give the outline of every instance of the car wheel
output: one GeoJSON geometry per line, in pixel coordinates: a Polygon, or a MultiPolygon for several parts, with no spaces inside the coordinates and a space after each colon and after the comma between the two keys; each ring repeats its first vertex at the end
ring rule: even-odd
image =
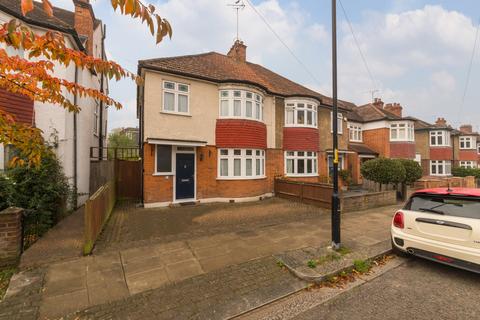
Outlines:
{"type": "Polygon", "coordinates": [[[406,252],[401,250],[394,244],[393,240],[391,240],[392,252],[393,253],[398,256],[401,257],[405,258],[410,257],[410,256],[411,255],[406,252]]]}

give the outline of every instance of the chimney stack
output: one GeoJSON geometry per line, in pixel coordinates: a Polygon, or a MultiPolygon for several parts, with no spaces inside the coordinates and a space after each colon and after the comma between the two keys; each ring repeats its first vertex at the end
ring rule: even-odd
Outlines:
{"type": "Polygon", "coordinates": [[[447,120],[446,122],[445,118],[438,117],[435,123],[435,124],[440,127],[446,127],[447,125],[447,120]]]}
{"type": "MultiPolygon", "coordinates": [[[[94,22],[95,18],[93,10],[88,0],[73,0],[75,8],[74,17],[74,26],[76,30],[80,37],[86,37],[85,47],[88,55],[93,56],[93,42],[94,22]]],[[[82,41],[85,39],[81,39],[82,41]]]]}
{"type": "Polygon", "coordinates": [[[374,102],[372,104],[376,107],[380,109],[383,109],[384,103],[381,99],[382,98],[374,98],[374,102]]]}
{"type": "Polygon", "coordinates": [[[228,56],[238,62],[246,62],[246,50],[247,46],[245,45],[244,45],[243,41],[237,40],[236,40],[233,45],[230,49],[227,55],[228,56]]]}
{"type": "Polygon", "coordinates": [[[398,103],[390,103],[385,105],[384,109],[394,114],[399,117],[403,117],[402,116],[403,107],[398,103]]]}
{"type": "Polygon", "coordinates": [[[462,133],[470,134],[474,132],[473,131],[472,125],[468,124],[463,124],[465,125],[461,125],[459,129],[462,133]]]}

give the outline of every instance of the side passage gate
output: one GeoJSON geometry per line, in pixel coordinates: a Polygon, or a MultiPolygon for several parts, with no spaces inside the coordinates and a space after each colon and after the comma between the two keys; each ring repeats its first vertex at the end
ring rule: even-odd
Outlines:
{"type": "Polygon", "coordinates": [[[141,161],[137,160],[124,160],[116,159],[117,190],[117,194],[118,198],[141,199],[141,161]]]}

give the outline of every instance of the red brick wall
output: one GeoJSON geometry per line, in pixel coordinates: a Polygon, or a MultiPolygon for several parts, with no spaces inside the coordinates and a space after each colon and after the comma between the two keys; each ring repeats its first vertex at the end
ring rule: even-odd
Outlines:
{"type": "Polygon", "coordinates": [[[143,175],[144,181],[144,202],[147,203],[164,202],[168,202],[173,201],[173,182],[174,176],[153,176],[155,168],[155,145],[148,144],[144,144],[144,171],[143,175]]]}
{"type": "Polygon", "coordinates": [[[219,147],[255,148],[262,149],[266,149],[267,145],[266,139],[267,135],[266,124],[257,121],[234,119],[217,119],[216,126],[216,146],[219,147]]]}
{"type": "Polygon", "coordinates": [[[478,159],[478,155],[476,150],[460,150],[459,153],[459,161],[477,161],[478,159]]]}
{"type": "Polygon", "coordinates": [[[415,159],[415,143],[413,142],[391,142],[390,145],[390,157],[393,158],[411,159],[415,159]]]}
{"type": "Polygon", "coordinates": [[[451,160],[453,157],[453,148],[451,147],[430,147],[430,160],[451,160]]]}
{"type": "Polygon", "coordinates": [[[15,117],[15,121],[26,124],[30,125],[34,125],[34,112],[33,101],[27,97],[19,94],[14,94],[0,88],[0,109],[15,117]]]}
{"type": "Polygon", "coordinates": [[[390,157],[390,133],[389,128],[381,128],[379,129],[367,130],[363,131],[363,142],[372,149],[378,153],[382,157],[390,157]]]}
{"type": "Polygon", "coordinates": [[[301,128],[285,127],[283,130],[283,149],[293,151],[319,151],[319,136],[318,129],[312,128],[301,128]]]}

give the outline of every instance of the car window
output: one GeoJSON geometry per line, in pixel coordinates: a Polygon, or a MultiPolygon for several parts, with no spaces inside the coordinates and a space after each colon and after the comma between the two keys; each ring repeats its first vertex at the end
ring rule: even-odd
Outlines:
{"type": "Polygon", "coordinates": [[[459,197],[445,196],[436,196],[421,195],[417,196],[413,196],[407,205],[406,210],[421,211],[436,214],[451,216],[480,219],[480,199],[471,199],[459,197]]]}

